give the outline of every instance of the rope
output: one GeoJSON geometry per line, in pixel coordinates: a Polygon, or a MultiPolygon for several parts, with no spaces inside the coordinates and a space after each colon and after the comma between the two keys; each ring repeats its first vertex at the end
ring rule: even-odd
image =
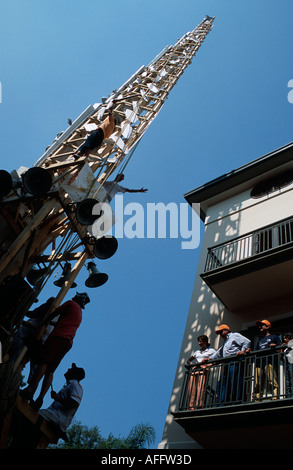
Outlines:
{"type": "MultiPolygon", "coordinates": [[[[107,192],[107,196],[109,196],[109,195],[118,182],[117,181],[117,177],[122,174],[124,173],[125,169],[129,162],[141,139],[141,137],[138,142],[134,145],[129,153],[129,155],[121,169],[118,173],[110,188],[107,192]]],[[[100,188],[98,188],[96,192],[93,194],[93,198],[95,198],[96,194],[99,192],[100,188]]],[[[103,184],[105,181],[101,184],[101,187],[103,187],[103,184]]],[[[115,170],[113,169],[111,173],[110,174],[115,170]]]]}
{"type": "MultiPolygon", "coordinates": [[[[137,146],[140,141],[142,136],[141,136],[136,144],[133,146],[125,163],[118,175],[122,174],[129,162],[137,146]]],[[[135,97],[142,97],[138,94],[133,94],[135,95],[130,95],[122,98],[113,100],[113,102],[121,101],[125,101],[127,99],[135,97]]],[[[86,198],[87,198],[94,185],[97,181],[98,180],[99,174],[93,180],[93,181],[85,197],[86,198]]],[[[116,185],[117,181],[113,180],[113,185],[111,185],[110,189],[107,193],[107,197],[109,194],[116,185]]],[[[103,187],[103,182],[98,189],[95,192],[92,197],[94,199],[99,191],[100,191],[101,187],[103,187]]],[[[105,182],[108,178],[114,171],[116,167],[115,165],[114,167],[109,173],[104,181],[105,182]]],[[[133,108],[131,115],[129,116],[135,116],[137,112],[133,108]]],[[[118,138],[122,136],[123,131],[122,127],[120,131],[118,134],[118,138]]],[[[127,123],[125,126],[126,127],[127,123]]]]}

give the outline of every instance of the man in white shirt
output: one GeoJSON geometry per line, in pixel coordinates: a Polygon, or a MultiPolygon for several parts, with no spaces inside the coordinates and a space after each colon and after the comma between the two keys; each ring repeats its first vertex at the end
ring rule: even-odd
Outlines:
{"type": "Polygon", "coordinates": [[[51,396],[54,400],[52,404],[46,409],[42,409],[38,412],[43,418],[50,422],[56,424],[62,438],[66,438],[65,432],[70,425],[75,414],[80,404],[83,394],[83,389],[79,382],[85,377],[85,372],[83,368],[79,368],[73,362],[72,366],[64,375],[66,379],[66,385],[57,393],[54,391],[51,392],[51,396]]]}
{"type": "Polygon", "coordinates": [[[125,192],[132,193],[143,192],[147,192],[147,189],[143,188],[139,189],[132,189],[126,188],[117,183],[124,180],[125,177],[124,174],[120,174],[116,176],[116,178],[112,181],[107,181],[103,183],[103,186],[105,190],[106,190],[108,194],[107,198],[109,202],[113,199],[113,198],[118,192],[125,193],[125,192]]]}

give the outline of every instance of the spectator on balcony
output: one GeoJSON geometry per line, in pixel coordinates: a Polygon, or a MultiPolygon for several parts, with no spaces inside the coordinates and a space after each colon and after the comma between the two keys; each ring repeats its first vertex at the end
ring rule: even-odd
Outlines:
{"type": "MultiPolygon", "coordinates": [[[[220,403],[233,402],[241,400],[242,393],[243,373],[243,363],[238,360],[224,364],[219,382],[217,388],[217,402],[220,403]]],[[[230,327],[225,324],[221,324],[215,333],[223,339],[223,345],[213,354],[208,358],[211,360],[230,357],[235,355],[240,356],[250,351],[251,341],[247,338],[239,333],[235,332],[231,332],[230,327]]],[[[208,359],[204,359],[205,363],[208,359]]]]}
{"type": "Polygon", "coordinates": [[[188,390],[188,404],[190,410],[203,407],[204,403],[205,387],[208,375],[208,368],[211,367],[207,364],[202,364],[203,359],[209,357],[216,352],[214,348],[210,348],[209,338],[205,335],[200,335],[198,338],[199,349],[198,349],[190,356],[186,362],[189,366],[195,359],[197,364],[191,369],[189,373],[188,390]]]}
{"type": "MultiPolygon", "coordinates": [[[[262,356],[258,359],[256,364],[255,385],[255,398],[258,399],[264,397],[264,394],[272,394],[274,398],[277,398],[278,392],[278,375],[277,364],[278,356],[272,352],[269,351],[267,356],[262,356]]],[[[260,338],[255,349],[257,351],[262,351],[266,349],[274,350],[277,346],[282,344],[279,336],[271,333],[271,324],[268,320],[256,321],[256,323],[260,332],[260,338]]]]}
{"type": "Polygon", "coordinates": [[[222,358],[234,355],[241,355],[245,353],[250,351],[251,341],[247,338],[239,333],[235,332],[231,332],[230,327],[227,325],[223,324],[214,332],[218,335],[224,340],[223,345],[209,358],[214,359],[222,358]]]}
{"type": "MultiPolygon", "coordinates": [[[[291,362],[292,350],[292,348],[288,346],[284,351],[284,359],[286,375],[286,397],[288,398],[292,398],[293,396],[293,362],[291,362]]],[[[288,345],[289,341],[293,339],[293,333],[289,332],[283,334],[283,345],[288,345]]]]}

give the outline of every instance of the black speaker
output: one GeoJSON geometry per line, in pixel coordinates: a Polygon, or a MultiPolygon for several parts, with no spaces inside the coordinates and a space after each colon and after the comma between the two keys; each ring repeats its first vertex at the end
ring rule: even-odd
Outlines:
{"type": "Polygon", "coordinates": [[[4,197],[9,194],[13,187],[13,181],[11,176],[8,172],[4,170],[0,170],[0,199],[4,197]]]}
{"type": "Polygon", "coordinates": [[[115,253],[118,247],[118,243],[117,239],[113,236],[104,236],[102,237],[97,239],[94,244],[94,253],[97,258],[102,259],[107,259],[113,256],[115,253]]]}
{"type": "Polygon", "coordinates": [[[85,281],[85,285],[90,288],[98,287],[101,286],[106,283],[108,279],[108,275],[104,273],[100,273],[93,262],[89,262],[87,268],[89,271],[89,276],[87,280],[85,281]]]}
{"type": "Polygon", "coordinates": [[[100,213],[99,215],[94,215],[92,214],[93,208],[95,205],[99,203],[99,200],[89,198],[82,201],[77,204],[76,213],[76,217],[79,223],[83,225],[89,226],[93,224],[94,223],[96,219],[100,217],[100,213]]]}
{"type": "Polygon", "coordinates": [[[52,179],[51,175],[49,171],[43,168],[39,167],[33,167],[28,170],[22,175],[23,185],[25,191],[33,195],[37,196],[46,194],[50,189],[52,185],[52,179]]]}

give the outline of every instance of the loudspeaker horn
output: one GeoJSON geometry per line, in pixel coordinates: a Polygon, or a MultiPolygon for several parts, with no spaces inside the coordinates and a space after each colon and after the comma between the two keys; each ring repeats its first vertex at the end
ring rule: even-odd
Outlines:
{"type": "Polygon", "coordinates": [[[11,174],[5,170],[0,170],[0,199],[1,199],[9,194],[13,188],[22,187],[21,182],[17,180],[12,178],[11,174]]]}
{"type": "MultiPolygon", "coordinates": [[[[63,287],[64,283],[69,279],[71,272],[71,264],[68,262],[66,262],[64,266],[62,274],[60,278],[54,282],[54,286],[55,285],[58,287],[63,287]]],[[[74,288],[78,285],[74,282],[73,282],[70,288],[74,288]]]]}
{"type": "Polygon", "coordinates": [[[94,244],[94,248],[93,250],[96,257],[100,259],[107,259],[113,256],[115,253],[118,247],[118,243],[117,239],[113,236],[111,236],[107,235],[97,239],[94,244]]]}
{"type": "Polygon", "coordinates": [[[41,280],[45,274],[47,270],[47,268],[42,268],[36,269],[38,268],[33,267],[29,272],[26,277],[28,282],[33,286],[36,286],[41,280]]]}
{"type": "Polygon", "coordinates": [[[5,170],[0,170],[0,198],[2,198],[9,194],[13,186],[12,178],[10,174],[5,170]]]}
{"type": "Polygon", "coordinates": [[[49,171],[43,168],[39,167],[32,167],[25,172],[22,176],[23,184],[25,191],[33,195],[37,196],[42,195],[46,193],[50,190],[52,183],[52,179],[51,175],[49,171]]]}
{"type": "Polygon", "coordinates": [[[104,273],[100,273],[96,267],[95,263],[91,262],[89,262],[87,268],[89,271],[89,276],[87,280],[85,281],[85,285],[90,288],[98,287],[101,286],[106,283],[108,279],[108,275],[104,273]]]}
{"type": "Polygon", "coordinates": [[[78,221],[80,224],[88,226],[93,224],[97,218],[99,218],[101,214],[97,215],[93,215],[92,212],[94,206],[99,203],[99,201],[95,199],[88,198],[78,203],[76,211],[76,217],[78,221]]]}

